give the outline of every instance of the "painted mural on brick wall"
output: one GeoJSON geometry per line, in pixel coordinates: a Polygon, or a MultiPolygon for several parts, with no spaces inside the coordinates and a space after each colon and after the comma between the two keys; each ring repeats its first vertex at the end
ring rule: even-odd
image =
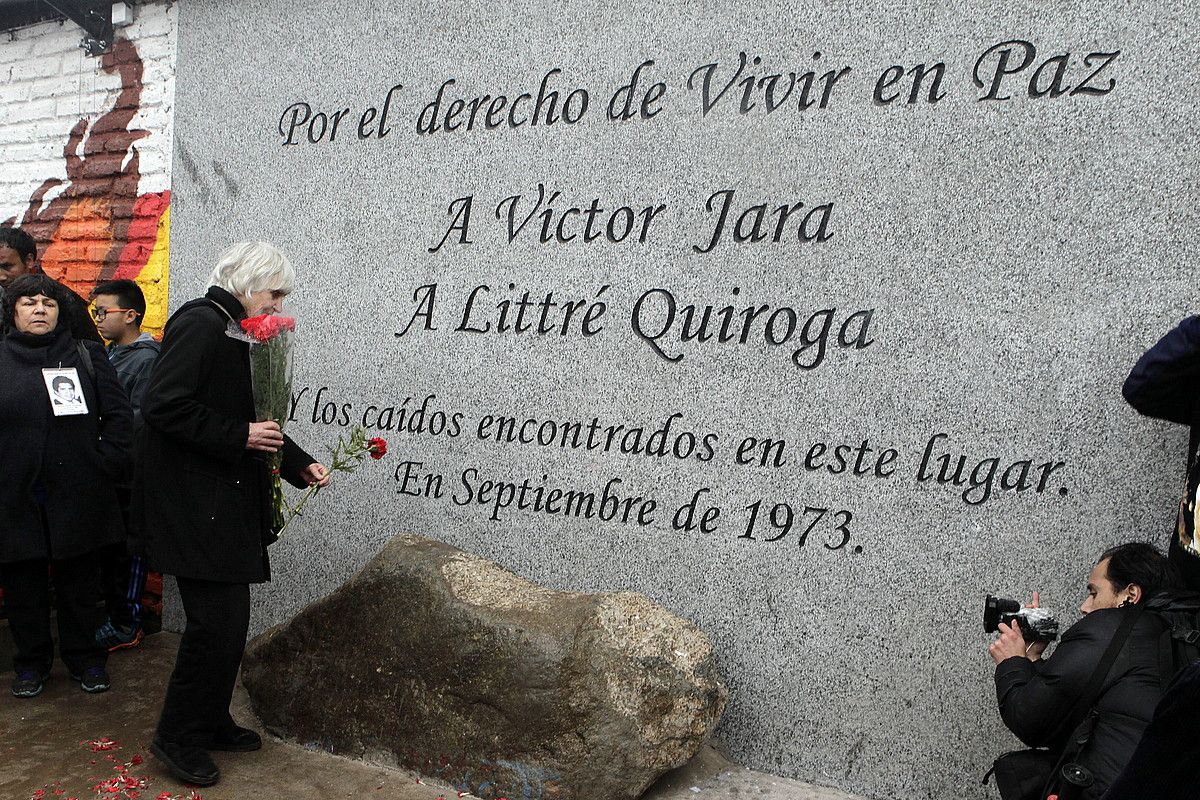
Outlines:
{"type": "Polygon", "coordinates": [[[24,216],[5,219],[5,225],[18,224],[37,240],[43,270],[85,297],[98,282],[118,278],[137,280],[147,297],[146,329],[160,333],[167,314],[170,190],[139,194],[141,176],[137,141],[160,133],[131,127],[141,107],[143,64],[134,43],[121,39],[101,60],[100,69],[121,78],[120,91],[110,109],[94,120],[82,118],[71,129],[63,148],[67,179],[48,178],[31,193],[24,216]]]}

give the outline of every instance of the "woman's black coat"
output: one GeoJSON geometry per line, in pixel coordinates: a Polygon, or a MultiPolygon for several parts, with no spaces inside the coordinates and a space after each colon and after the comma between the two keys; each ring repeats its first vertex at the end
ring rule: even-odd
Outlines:
{"type": "MultiPolygon", "coordinates": [[[[168,574],[227,583],[252,583],[270,580],[267,545],[272,541],[269,472],[263,457],[246,448],[249,426],[255,419],[247,343],[226,335],[230,321],[246,318],[242,305],[231,293],[211,286],[205,298],[184,304],[167,323],[161,351],[145,394],[142,410],[145,423],[135,493],[141,524],[140,537],[152,568],[168,574]]],[[[305,487],[301,472],[315,460],[285,437],[281,476],[297,487],[305,487]]]]}
{"type": "Polygon", "coordinates": [[[33,335],[9,331],[0,342],[0,463],[4,464],[0,484],[0,563],[49,558],[60,559],[83,555],[110,544],[125,542],[125,530],[114,486],[127,477],[132,430],[132,413],[125,394],[101,344],[89,341],[82,343],[92,369],[84,365],[78,344],[65,323],[49,334],[33,335]],[[42,373],[42,368],[76,367],[88,414],[54,417],[42,373]],[[43,497],[46,518],[44,526],[37,496],[43,497]]]}

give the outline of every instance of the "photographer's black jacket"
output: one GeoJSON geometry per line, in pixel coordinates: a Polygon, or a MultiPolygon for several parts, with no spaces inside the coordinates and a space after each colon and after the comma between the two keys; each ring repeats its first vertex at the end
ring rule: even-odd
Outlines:
{"type": "MultiPolygon", "coordinates": [[[[1021,656],[1007,659],[996,666],[995,681],[1001,717],[1009,729],[1030,747],[1048,747],[1056,753],[1062,752],[1071,731],[1061,730],[1061,722],[1071,714],[1128,609],[1101,609],[1086,615],[1066,631],[1050,657],[1035,663],[1021,656]]],[[[1076,761],[1091,770],[1097,783],[1083,794],[1084,800],[1099,798],[1131,758],[1162,694],[1160,679],[1160,636],[1167,626],[1157,614],[1145,612],[1137,622],[1109,673],[1095,707],[1098,714],[1091,737],[1076,761]]]]}

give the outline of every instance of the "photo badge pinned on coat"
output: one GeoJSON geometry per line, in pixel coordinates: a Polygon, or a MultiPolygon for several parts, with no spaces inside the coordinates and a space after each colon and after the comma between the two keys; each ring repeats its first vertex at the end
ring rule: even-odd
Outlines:
{"type": "Polygon", "coordinates": [[[84,415],[89,412],[83,395],[77,369],[73,367],[67,368],[47,368],[42,370],[43,378],[53,410],[55,416],[84,415]]]}

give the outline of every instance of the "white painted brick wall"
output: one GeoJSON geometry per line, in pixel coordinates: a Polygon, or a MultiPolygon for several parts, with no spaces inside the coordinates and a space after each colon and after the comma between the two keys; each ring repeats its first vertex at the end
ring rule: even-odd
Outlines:
{"type": "MultiPolygon", "coordinates": [[[[67,179],[63,151],[72,128],[82,116],[93,121],[110,109],[119,92],[119,76],[102,71],[100,58],[87,56],[79,46],[84,33],[72,23],[48,22],[0,35],[0,159],[5,166],[0,172],[0,220],[24,215],[32,193],[48,178],[67,179]]],[[[141,171],[140,194],[169,189],[173,115],[177,12],[175,2],[159,0],[133,4],[133,24],[117,29],[117,36],[133,41],[143,62],[143,87],[140,110],[130,125],[150,132],[150,136],[137,142],[141,171]]]]}

